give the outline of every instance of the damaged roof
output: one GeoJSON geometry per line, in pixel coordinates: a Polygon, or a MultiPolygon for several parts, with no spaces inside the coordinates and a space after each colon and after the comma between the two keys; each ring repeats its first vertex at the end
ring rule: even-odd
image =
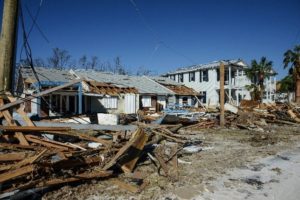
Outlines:
{"type": "Polygon", "coordinates": [[[136,88],[132,87],[123,87],[117,86],[113,84],[107,83],[101,83],[94,81],[86,81],[84,82],[88,84],[90,91],[90,92],[99,94],[114,95],[118,95],[122,93],[138,93],[136,88]]]}
{"type": "MultiPolygon", "coordinates": [[[[52,68],[34,67],[35,70],[39,80],[43,83],[49,82],[58,83],[56,82],[62,83],[71,82],[69,81],[75,78],[66,70],[60,70],[52,68]]],[[[23,79],[25,79],[25,82],[29,83],[33,83],[37,82],[37,80],[34,74],[32,69],[29,67],[22,67],[21,69],[20,67],[20,72],[23,79]]]]}
{"type": "Polygon", "coordinates": [[[164,77],[149,77],[153,80],[167,88],[171,90],[177,95],[190,95],[195,96],[193,95],[198,95],[198,94],[195,90],[184,85],[168,78],[164,77]]]}
{"type": "Polygon", "coordinates": [[[137,89],[140,94],[150,94],[167,95],[171,95],[175,94],[175,93],[167,88],[164,87],[153,80],[145,76],[137,76],[121,75],[104,72],[99,72],[92,70],[86,70],[78,69],[80,70],[76,70],[73,72],[81,78],[88,80],[93,80],[99,82],[111,83],[117,86],[133,87],[137,89]]]}
{"type": "Polygon", "coordinates": [[[225,60],[215,61],[210,63],[202,64],[193,65],[191,66],[178,68],[177,70],[169,72],[163,75],[165,75],[174,74],[186,72],[190,72],[202,69],[218,68],[220,66],[221,62],[223,62],[225,66],[231,65],[243,68],[247,68],[248,66],[243,60],[239,59],[235,59],[233,60],[225,60]]]}

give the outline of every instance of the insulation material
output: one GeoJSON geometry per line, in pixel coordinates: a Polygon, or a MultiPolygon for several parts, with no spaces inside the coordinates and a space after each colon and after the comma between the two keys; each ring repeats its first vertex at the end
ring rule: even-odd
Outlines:
{"type": "Polygon", "coordinates": [[[111,109],[117,109],[118,105],[118,97],[104,97],[104,98],[100,100],[101,104],[106,108],[111,109]]]}
{"type": "Polygon", "coordinates": [[[142,99],[142,106],[145,107],[151,107],[151,96],[143,96],[142,99]]]}

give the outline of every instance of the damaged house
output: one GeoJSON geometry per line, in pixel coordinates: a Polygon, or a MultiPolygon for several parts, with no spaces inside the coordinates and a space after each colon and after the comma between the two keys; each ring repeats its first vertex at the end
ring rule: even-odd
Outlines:
{"type": "MultiPolygon", "coordinates": [[[[40,117],[57,116],[65,114],[82,114],[82,83],[78,83],[71,86],[51,93],[42,97],[36,98],[31,101],[27,101],[25,104],[25,112],[29,113],[33,115],[37,115],[40,117]]],[[[40,91],[64,84],[69,82],[74,79],[68,71],[49,68],[35,67],[35,74],[30,67],[22,67],[19,71],[19,75],[17,83],[17,92],[20,96],[24,98],[40,91]]]]}
{"type": "MultiPolygon", "coordinates": [[[[82,79],[80,82],[69,87],[58,90],[42,97],[36,98],[32,101],[26,102],[25,107],[25,112],[41,117],[69,115],[97,113],[135,113],[136,111],[135,103],[137,90],[134,88],[126,87],[122,87],[111,84],[89,80],[82,79]],[[126,103],[133,101],[133,105],[126,103]]],[[[67,83],[74,79],[78,79],[78,77],[66,70],[60,70],[49,68],[36,67],[35,69],[36,73],[33,72],[31,68],[23,67],[20,70],[17,86],[19,94],[23,97],[29,96],[34,93],[67,83]]]]}
{"type": "Polygon", "coordinates": [[[174,96],[170,96],[168,99],[168,105],[177,105],[181,107],[183,106],[196,107],[198,106],[198,99],[202,97],[195,91],[195,90],[175,81],[165,77],[150,77],[151,79],[165,87],[174,92],[175,94],[174,96]]]}
{"type": "MultiPolygon", "coordinates": [[[[250,92],[246,88],[247,85],[251,85],[251,80],[248,79],[245,73],[245,69],[249,67],[244,61],[240,60],[223,60],[205,64],[195,65],[188,67],[179,68],[178,70],[164,74],[163,76],[194,89],[201,94],[201,100],[203,104],[215,106],[219,105],[220,77],[219,68],[222,61],[225,66],[225,101],[238,106],[241,100],[246,99],[250,99],[250,92]]],[[[263,102],[274,102],[274,97],[276,89],[276,78],[277,77],[273,76],[265,80],[265,93],[264,97],[263,102]]]]}
{"type": "Polygon", "coordinates": [[[175,96],[175,93],[171,90],[167,88],[153,80],[145,76],[137,76],[119,75],[110,73],[100,72],[89,70],[78,70],[70,72],[79,78],[87,80],[101,82],[109,84],[113,84],[119,87],[125,87],[136,88],[138,94],[135,95],[136,102],[132,99],[126,98],[129,100],[125,100],[125,107],[135,107],[135,111],[136,113],[139,109],[143,110],[147,110],[155,112],[158,112],[166,108],[169,98],[170,97],[175,96]]]}

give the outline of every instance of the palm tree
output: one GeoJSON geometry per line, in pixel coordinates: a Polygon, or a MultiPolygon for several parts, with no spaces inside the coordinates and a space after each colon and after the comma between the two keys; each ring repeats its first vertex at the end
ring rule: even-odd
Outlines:
{"type": "Polygon", "coordinates": [[[262,102],[264,90],[265,89],[264,82],[265,79],[276,74],[273,70],[272,68],[273,66],[273,62],[266,59],[266,57],[262,57],[258,64],[258,62],[256,60],[252,60],[251,65],[251,67],[246,69],[245,71],[246,75],[253,83],[255,85],[259,86],[260,95],[260,99],[262,102]]]}
{"type": "Polygon", "coordinates": [[[284,68],[287,68],[288,66],[292,67],[290,69],[292,72],[294,80],[295,86],[295,102],[298,104],[300,104],[300,45],[296,45],[293,50],[287,50],[284,54],[284,58],[283,62],[284,64],[284,68]]]}
{"type": "Polygon", "coordinates": [[[283,93],[287,93],[287,99],[289,103],[290,92],[295,91],[295,85],[293,76],[290,74],[289,74],[280,81],[278,82],[279,86],[279,90],[278,91],[283,93]]]}

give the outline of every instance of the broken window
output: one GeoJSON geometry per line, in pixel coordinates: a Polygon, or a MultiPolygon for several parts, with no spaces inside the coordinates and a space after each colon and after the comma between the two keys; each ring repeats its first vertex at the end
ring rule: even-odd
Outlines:
{"type": "Polygon", "coordinates": [[[189,82],[195,81],[195,72],[189,72],[189,82]]]}

